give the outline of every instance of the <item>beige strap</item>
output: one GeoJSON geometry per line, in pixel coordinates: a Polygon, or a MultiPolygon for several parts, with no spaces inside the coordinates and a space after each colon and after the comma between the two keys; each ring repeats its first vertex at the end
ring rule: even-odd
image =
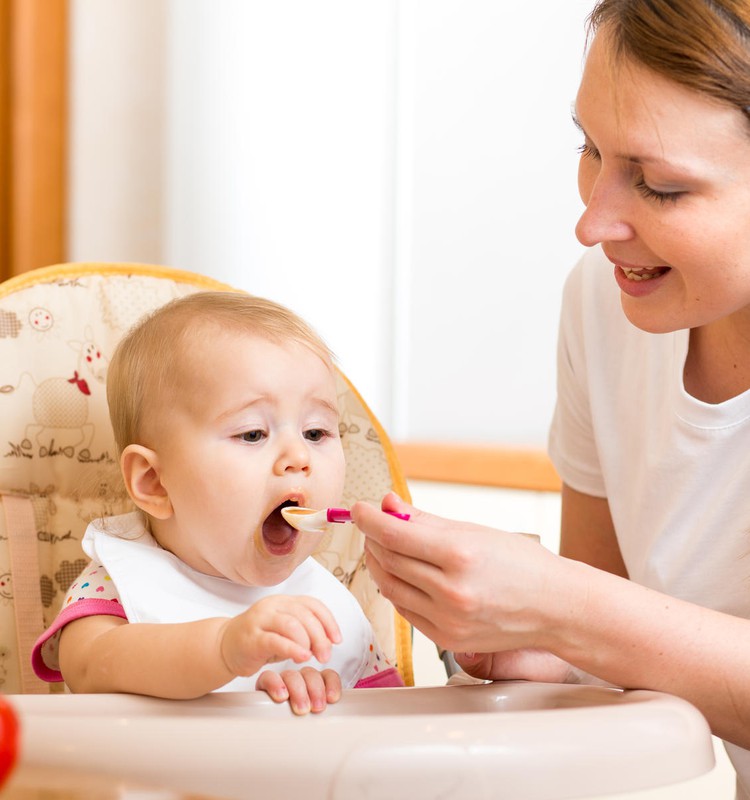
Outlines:
{"type": "Polygon", "coordinates": [[[40,573],[37,534],[32,502],[29,497],[13,495],[2,493],[2,501],[7,527],[11,573],[13,585],[15,619],[21,682],[21,692],[26,693],[49,693],[49,687],[34,674],[31,664],[31,652],[34,644],[44,630],[40,584],[40,573]]]}

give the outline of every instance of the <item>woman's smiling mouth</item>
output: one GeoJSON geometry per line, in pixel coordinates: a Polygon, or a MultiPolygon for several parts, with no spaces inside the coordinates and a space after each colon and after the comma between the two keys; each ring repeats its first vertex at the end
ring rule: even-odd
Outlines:
{"type": "Polygon", "coordinates": [[[670,268],[665,266],[655,267],[645,267],[635,268],[618,265],[627,279],[633,281],[646,281],[660,276],[666,273],[670,268]]]}

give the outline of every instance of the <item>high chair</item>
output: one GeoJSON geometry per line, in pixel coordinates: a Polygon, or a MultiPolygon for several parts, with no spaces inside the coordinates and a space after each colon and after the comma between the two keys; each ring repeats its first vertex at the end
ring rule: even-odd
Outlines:
{"type": "MultiPolygon", "coordinates": [[[[0,545],[0,692],[8,694],[61,692],[64,685],[43,683],[32,672],[29,655],[35,640],[57,615],[65,592],[88,560],[79,546],[88,521],[99,516],[123,513],[134,508],[120,483],[114,440],[109,421],[105,388],[108,361],[119,339],[140,317],[170,300],[200,290],[235,290],[205,276],[163,267],[138,264],[79,263],[59,265],[32,271],[0,284],[0,545]]],[[[351,382],[338,370],[341,433],[347,467],[343,504],[361,500],[377,503],[390,488],[408,499],[408,490],[387,435],[351,382]]],[[[370,620],[381,646],[408,686],[413,684],[410,626],[378,591],[364,564],[364,538],[352,524],[339,525],[322,540],[315,557],[352,591],[370,620]]]]}

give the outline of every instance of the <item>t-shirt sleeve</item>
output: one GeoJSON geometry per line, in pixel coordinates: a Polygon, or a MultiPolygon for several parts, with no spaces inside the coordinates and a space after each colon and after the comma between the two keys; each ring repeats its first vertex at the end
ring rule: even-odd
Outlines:
{"type": "Polygon", "coordinates": [[[99,615],[109,615],[127,619],[115,587],[103,566],[91,561],[67,591],[62,609],[53,623],[35,643],[31,657],[32,667],[39,678],[48,682],[60,682],[64,680],[59,668],[59,656],[58,649],[60,634],[63,628],[70,622],[86,616],[99,615]]]}

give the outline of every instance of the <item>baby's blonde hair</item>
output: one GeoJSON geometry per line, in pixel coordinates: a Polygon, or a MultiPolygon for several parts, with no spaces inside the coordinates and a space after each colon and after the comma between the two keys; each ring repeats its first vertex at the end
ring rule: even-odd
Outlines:
{"type": "Polygon", "coordinates": [[[333,355],[323,340],[308,324],[292,311],[270,300],[237,292],[220,292],[199,292],[173,301],[157,309],[138,323],[117,346],[109,365],[107,379],[107,400],[118,453],[130,444],[138,444],[143,431],[144,413],[154,399],[163,398],[165,391],[177,384],[190,337],[210,335],[211,328],[261,337],[276,344],[295,342],[307,347],[333,368],[333,355]]]}

